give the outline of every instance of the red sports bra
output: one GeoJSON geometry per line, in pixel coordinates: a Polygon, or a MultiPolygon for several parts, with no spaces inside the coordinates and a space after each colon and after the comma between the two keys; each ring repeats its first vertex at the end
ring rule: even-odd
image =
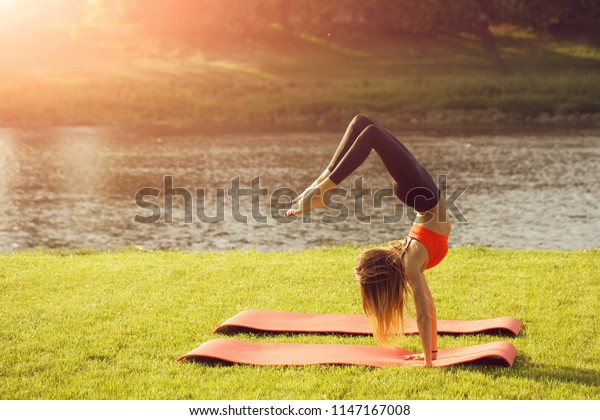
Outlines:
{"type": "Polygon", "coordinates": [[[443,235],[433,231],[419,224],[413,224],[411,231],[409,233],[408,237],[415,239],[424,245],[428,252],[429,256],[429,260],[426,269],[429,269],[439,264],[445,257],[448,251],[448,236],[443,235]]]}

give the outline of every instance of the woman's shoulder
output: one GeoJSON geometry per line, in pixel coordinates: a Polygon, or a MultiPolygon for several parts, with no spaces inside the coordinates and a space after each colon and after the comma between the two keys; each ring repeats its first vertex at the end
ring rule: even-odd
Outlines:
{"type": "Polygon", "coordinates": [[[425,246],[421,242],[409,236],[406,240],[405,251],[403,257],[403,261],[405,269],[409,275],[424,271],[429,259],[429,254],[425,246]]]}

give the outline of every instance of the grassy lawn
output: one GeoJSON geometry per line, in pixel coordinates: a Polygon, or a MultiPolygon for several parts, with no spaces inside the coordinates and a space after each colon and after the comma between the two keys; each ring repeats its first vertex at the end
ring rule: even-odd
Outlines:
{"type": "Polygon", "coordinates": [[[33,70],[23,71],[15,65],[0,72],[0,125],[52,124],[123,125],[167,124],[186,128],[203,124],[244,125],[332,124],[346,121],[357,112],[366,113],[386,124],[413,122],[444,123],[526,121],[600,123],[600,47],[595,44],[538,38],[499,28],[496,32],[500,54],[506,70],[502,70],[484,55],[478,39],[463,37],[435,39],[368,39],[334,33],[327,36],[274,33],[264,41],[240,41],[235,45],[204,40],[205,46],[194,48],[161,48],[135,45],[117,47],[101,52],[70,45],[72,57],[61,65],[36,63],[33,70]]]}
{"type": "MultiPolygon", "coordinates": [[[[442,399],[597,399],[600,375],[598,331],[600,272],[600,251],[551,252],[498,250],[468,247],[452,249],[445,262],[428,273],[428,280],[436,301],[440,319],[471,319],[511,315],[520,318],[526,326],[518,338],[506,338],[520,350],[514,368],[467,366],[439,369],[341,367],[331,366],[290,367],[208,366],[192,363],[176,363],[176,358],[214,336],[211,332],[222,321],[241,310],[249,308],[313,312],[360,313],[359,287],[352,279],[354,261],[360,248],[340,247],[289,253],[234,252],[218,253],[152,252],[129,250],[102,253],[90,252],[59,253],[42,251],[0,255],[0,399],[442,399]]],[[[273,341],[374,344],[372,338],[332,336],[265,336],[245,334],[238,338],[261,342],[273,341]]],[[[451,347],[490,342],[498,337],[478,335],[463,337],[441,336],[440,347],[451,347]]],[[[418,337],[407,337],[403,347],[418,351],[418,337]]]]}

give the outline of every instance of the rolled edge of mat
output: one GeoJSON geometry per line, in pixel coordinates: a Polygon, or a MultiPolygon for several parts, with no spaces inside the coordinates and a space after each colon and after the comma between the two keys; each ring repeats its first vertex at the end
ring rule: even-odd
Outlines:
{"type": "MultiPolygon", "coordinates": [[[[239,312],[228,319],[215,329],[212,333],[232,334],[238,332],[289,333],[335,334],[356,335],[372,335],[370,324],[363,314],[318,314],[294,312],[259,310],[250,309],[239,312]],[[347,327],[350,323],[353,327],[347,327]]],[[[508,335],[517,336],[520,332],[523,325],[520,320],[513,317],[501,317],[492,319],[478,320],[438,320],[438,333],[452,335],[485,333],[496,335],[508,335]]],[[[406,334],[414,334],[418,333],[414,320],[408,320],[406,334]]]]}
{"type": "MultiPolygon", "coordinates": [[[[376,346],[363,346],[332,344],[259,343],[225,338],[209,340],[176,360],[181,361],[188,359],[197,362],[239,364],[263,366],[270,366],[277,365],[281,366],[330,365],[348,365],[378,367],[389,366],[420,366],[423,362],[413,362],[401,361],[398,356],[413,353],[402,349],[393,349],[376,346]],[[322,358],[304,357],[306,349],[317,351],[319,355],[324,354],[322,358]],[[287,358],[290,350],[297,351],[298,357],[295,361],[287,358]],[[268,353],[277,354],[277,358],[266,361],[268,353]],[[279,354],[287,354],[278,360],[279,354]],[[343,350],[342,355],[337,351],[343,350]],[[335,354],[331,355],[332,348],[335,354]]],[[[506,367],[512,367],[517,355],[517,348],[511,343],[503,341],[476,345],[468,347],[441,349],[438,358],[434,363],[434,367],[441,367],[463,365],[473,363],[499,365],[506,367]]]]}

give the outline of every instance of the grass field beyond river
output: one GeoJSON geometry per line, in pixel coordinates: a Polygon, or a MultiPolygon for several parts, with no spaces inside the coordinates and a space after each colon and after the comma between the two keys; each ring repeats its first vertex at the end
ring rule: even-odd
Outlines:
{"type": "MultiPolygon", "coordinates": [[[[512,369],[483,366],[467,366],[439,369],[323,366],[297,367],[210,366],[176,362],[177,357],[215,336],[211,332],[220,322],[246,308],[326,313],[360,313],[359,287],[352,279],[354,261],[361,249],[353,247],[336,247],[287,253],[229,252],[222,253],[144,252],[133,249],[105,253],[87,252],[58,253],[48,251],[0,254],[0,399],[597,399],[600,376],[598,332],[600,269],[600,251],[551,252],[547,251],[515,251],[468,247],[452,249],[443,264],[426,273],[441,318],[461,320],[513,315],[524,321],[524,330],[517,338],[502,338],[514,343],[520,352],[512,369]]],[[[374,344],[371,337],[287,335],[261,336],[245,334],[238,337],[254,341],[374,344]]],[[[491,335],[441,336],[440,347],[456,347],[499,340],[491,335]]],[[[416,351],[420,350],[419,337],[406,337],[403,347],[416,351]]]]}
{"type": "Polygon", "coordinates": [[[18,48],[9,66],[0,64],[0,125],[166,125],[178,127],[232,126],[263,127],[298,125],[305,128],[321,125],[344,124],[356,113],[367,114],[387,125],[413,123],[497,123],[533,121],[543,122],[600,124],[600,47],[593,42],[560,40],[535,36],[521,29],[494,28],[502,66],[493,63],[483,52],[479,40],[466,37],[443,37],[436,39],[374,39],[335,32],[318,36],[305,33],[290,34],[274,31],[266,40],[225,43],[218,39],[207,39],[199,47],[154,47],[138,40],[112,48],[70,44],[56,49],[70,55],[68,60],[50,60],[45,55],[25,61],[18,48]]]}

